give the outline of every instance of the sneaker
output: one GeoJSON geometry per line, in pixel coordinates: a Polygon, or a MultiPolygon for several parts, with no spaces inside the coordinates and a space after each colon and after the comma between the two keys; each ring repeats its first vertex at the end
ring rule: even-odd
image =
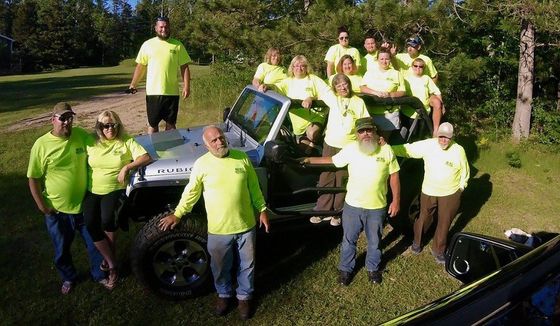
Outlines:
{"type": "Polygon", "coordinates": [[[445,264],[445,255],[443,254],[438,254],[431,250],[431,254],[434,256],[435,260],[438,264],[445,264]]]}
{"type": "Polygon", "coordinates": [[[348,286],[350,284],[351,278],[351,273],[343,271],[339,271],[338,283],[344,286],[348,286]]]}
{"type": "Polygon", "coordinates": [[[368,278],[370,282],[376,284],[380,284],[382,281],[382,275],[380,271],[368,271],[368,278]]]}
{"type": "Polygon", "coordinates": [[[65,281],[62,283],[61,290],[61,294],[65,295],[69,294],[72,290],[73,286],[73,282],[69,281],[65,281]]]}
{"type": "Polygon", "coordinates": [[[230,299],[231,298],[226,298],[218,297],[216,301],[215,312],[216,315],[219,316],[224,316],[227,312],[229,307],[230,299]]]}
{"type": "Polygon", "coordinates": [[[438,255],[435,256],[435,261],[439,264],[445,264],[446,260],[445,261],[445,256],[442,254],[438,255]]]}
{"type": "Polygon", "coordinates": [[[409,248],[410,252],[415,255],[417,255],[421,253],[422,249],[421,247],[413,243],[412,244],[409,248]]]}
{"type": "Polygon", "coordinates": [[[239,315],[242,320],[247,320],[251,318],[251,304],[250,300],[240,300],[239,299],[238,304],[239,315]]]}
{"type": "Polygon", "coordinates": [[[341,218],[339,217],[335,217],[333,216],[330,221],[330,225],[333,226],[340,226],[341,224],[341,218]]]}

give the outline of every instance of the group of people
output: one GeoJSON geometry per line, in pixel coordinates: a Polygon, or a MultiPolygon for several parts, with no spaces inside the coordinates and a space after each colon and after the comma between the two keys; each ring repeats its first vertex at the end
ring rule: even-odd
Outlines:
{"type": "MultiPolygon", "coordinates": [[[[406,53],[397,53],[397,46],[385,42],[378,47],[378,42],[373,34],[367,34],[364,38],[364,48],[366,53],[363,57],[356,48],[349,46],[349,31],[342,25],[338,30],[338,43],[330,47],[325,55],[327,84],[332,84],[332,80],[337,73],[344,74],[350,79],[352,92],[356,94],[366,94],[384,98],[393,98],[405,96],[413,96],[418,98],[432,118],[434,127],[433,136],[437,136],[437,130],[442,121],[445,110],[440,90],[437,86],[438,74],[430,57],[420,53],[423,43],[419,36],[413,36],[406,40],[406,53]]],[[[320,78],[313,74],[306,58],[301,55],[295,56],[289,66],[287,76],[283,74],[280,51],[274,47],[267,51],[264,62],[259,66],[252,82],[254,86],[262,90],[273,88],[288,97],[302,100],[321,99],[325,95],[319,91],[325,90],[325,83],[316,82],[320,78]],[[313,80],[311,87],[301,88],[304,79],[313,80]],[[298,88],[297,94],[290,88],[298,88]],[[301,71],[300,66],[305,66],[305,71],[301,71]]],[[[413,108],[405,106],[378,105],[369,108],[369,112],[385,138],[391,137],[394,130],[399,130],[401,125],[408,126],[411,119],[415,119],[417,114],[413,108]]],[[[323,112],[322,120],[315,116],[309,117],[311,110],[292,113],[291,117],[296,136],[303,135],[302,130],[296,127],[304,124],[300,120],[315,124],[314,129],[318,129],[325,120],[323,112]]],[[[303,108],[310,109],[306,107],[304,102],[303,108]]]]}
{"type": "Polygon", "coordinates": [[[115,213],[118,202],[124,192],[130,171],[151,162],[151,158],[144,148],[125,132],[124,127],[118,115],[112,111],[104,111],[98,116],[92,133],[73,125],[75,113],[69,103],[61,102],[55,105],[51,117],[52,130],[37,139],[31,150],[27,174],[29,187],[33,198],[38,208],[45,216],[45,222],[55,250],[54,264],[62,279],[61,294],[68,294],[73,288],[78,278],[78,274],[73,264],[70,248],[76,232],[79,232],[86,246],[90,260],[90,270],[92,278],[110,291],[117,285],[118,275],[116,253],[116,231],[118,227],[115,213]]]}
{"type": "Polygon", "coordinates": [[[318,214],[310,218],[311,223],[320,223],[327,220],[334,226],[343,225],[343,232],[339,268],[339,283],[349,285],[354,270],[358,235],[364,229],[368,242],[366,265],[369,279],[374,283],[380,283],[382,278],[379,269],[382,254],[378,247],[386,215],[395,217],[400,209],[400,184],[396,156],[419,158],[424,160],[425,172],[420,200],[421,212],[414,224],[414,240],[408,251],[418,255],[422,250],[423,236],[431,226],[437,211],[437,225],[432,246],[432,254],[438,263],[443,263],[449,227],[459,208],[461,194],[467,185],[470,172],[464,149],[453,140],[454,132],[452,124],[441,121],[445,111],[440,91],[436,84],[439,75],[430,58],[420,52],[423,43],[417,35],[406,40],[407,53],[397,53],[396,46],[385,43],[379,48],[373,35],[366,35],[364,41],[366,55],[362,57],[357,49],[349,46],[349,32],[345,27],[338,28],[338,43],[329,48],[325,57],[328,83],[312,73],[308,60],[302,55],[295,56],[290,63],[287,76],[282,74],[280,50],[274,48],[268,49],[264,62],[258,67],[252,83],[260,92],[272,89],[290,98],[302,100],[301,108],[291,108],[289,118],[298,142],[305,147],[318,148],[322,139],[322,157],[311,156],[302,159],[302,163],[333,164],[338,167],[348,167],[347,171],[322,172],[317,187],[346,187],[347,193],[326,193],[320,195],[314,209],[318,214]],[[402,123],[410,125],[412,119],[418,118],[414,108],[385,105],[365,106],[364,101],[356,95],[361,93],[383,98],[409,96],[417,97],[432,116],[433,126],[433,138],[410,144],[390,146],[386,144],[395,130],[399,130],[402,123]],[[329,111],[313,109],[313,100],[321,100],[327,104],[329,111]],[[387,184],[391,187],[391,203],[387,203],[387,184]],[[342,219],[331,214],[342,210],[342,219]]]}
{"type": "MultiPolygon", "coordinates": [[[[358,234],[364,230],[368,241],[366,267],[371,283],[381,283],[379,242],[386,215],[396,217],[400,209],[400,185],[397,155],[424,159],[425,173],[421,198],[421,213],[414,226],[415,237],[409,251],[418,254],[422,251],[423,235],[431,225],[437,209],[438,222],[432,248],[436,261],[442,263],[449,226],[459,207],[461,194],[468,182],[469,169],[463,148],[453,141],[453,127],[447,122],[440,125],[444,110],[440,92],[436,85],[437,72],[429,58],[419,53],[422,43],[417,36],[407,40],[407,53],[396,54],[396,47],[379,47],[372,34],[365,37],[364,44],[367,54],[361,58],[359,51],[349,46],[349,32],[342,26],[338,31],[338,43],[330,48],[325,56],[328,82],[314,74],[305,55],[297,55],[291,61],[287,74],[281,66],[280,50],[269,48],[251,83],[261,91],[275,90],[293,99],[301,100],[301,107],[290,109],[289,118],[298,141],[307,154],[322,147],[322,157],[308,156],[301,163],[322,163],[348,167],[347,171],[323,172],[318,182],[319,187],[346,187],[347,193],[326,193],[319,196],[315,210],[323,213],[310,218],[312,224],[328,220],[333,225],[343,225],[338,281],[349,286],[354,272],[358,234]],[[428,110],[433,109],[434,138],[410,144],[390,146],[382,139],[400,127],[399,108],[383,106],[368,109],[358,92],[382,97],[417,96],[428,110]],[[323,100],[329,110],[313,107],[313,100],[323,100]],[[342,219],[324,213],[342,210],[342,219]],[[388,185],[391,190],[391,203],[387,203],[388,185]]],[[[61,293],[68,294],[78,280],[69,249],[77,231],[81,234],[88,250],[92,278],[110,290],[117,284],[116,233],[115,208],[124,191],[129,171],[150,163],[151,157],[136,141],[125,133],[123,123],[115,112],[105,111],[98,116],[93,133],[72,125],[75,113],[68,103],[62,102],[55,105],[51,118],[52,130],[38,139],[33,146],[28,167],[29,188],[39,210],[43,213],[55,250],[54,263],[62,279],[61,293]]],[[[218,296],[215,308],[216,315],[225,315],[230,309],[235,295],[241,319],[249,319],[252,314],[256,229],[263,226],[267,233],[270,228],[266,204],[254,169],[246,153],[229,148],[224,132],[216,125],[204,128],[203,139],[208,152],[194,163],[190,179],[174,212],[160,220],[159,227],[164,231],[174,228],[203,195],[208,219],[208,250],[211,256],[211,267],[218,296]],[[236,283],[231,271],[236,270],[236,283]]],[[[170,38],[169,19],[159,17],[154,26],[156,36],[143,44],[136,60],[138,64],[128,91],[135,94],[137,83],[147,69],[147,105],[149,132],[157,132],[160,120],[166,121],[166,129],[175,129],[179,97],[188,98],[190,91],[189,55],[178,40],[170,38]],[[183,83],[180,91],[177,75],[179,70],[183,83]]]]}

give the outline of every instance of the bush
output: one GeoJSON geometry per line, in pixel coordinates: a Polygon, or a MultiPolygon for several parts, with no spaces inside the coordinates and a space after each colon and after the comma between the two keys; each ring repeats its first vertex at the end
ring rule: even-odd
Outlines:
{"type": "Polygon", "coordinates": [[[533,100],[532,122],[531,131],[534,139],[538,142],[544,144],[551,144],[560,145],[560,112],[556,110],[554,101],[549,101],[538,99],[533,100]]]}

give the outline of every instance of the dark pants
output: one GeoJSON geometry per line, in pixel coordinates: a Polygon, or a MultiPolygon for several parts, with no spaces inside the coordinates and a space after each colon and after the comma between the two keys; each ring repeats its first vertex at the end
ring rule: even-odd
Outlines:
{"type": "Polygon", "coordinates": [[[112,232],[117,231],[116,218],[116,208],[119,199],[124,192],[124,190],[118,190],[104,195],[99,195],[88,192],[86,193],[83,204],[83,212],[88,231],[90,234],[94,242],[102,241],[105,237],[105,231],[112,232]]]}
{"type": "Polygon", "coordinates": [[[436,208],[438,212],[436,231],[433,238],[432,251],[434,255],[439,255],[443,254],[446,248],[447,238],[450,226],[459,208],[462,191],[458,190],[456,193],[446,196],[439,197],[433,196],[429,196],[423,193],[421,194],[420,203],[420,214],[414,225],[414,243],[417,245],[421,245],[422,241],[422,237],[428,230],[432,224],[436,208]]]}
{"type": "MultiPolygon", "coordinates": [[[[334,194],[330,193],[320,195],[314,210],[319,211],[342,210],[346,193],[344,192],[334,194]]],[[[318,187],[344,187],[348,177],[348,172],[345,170],[341,170],[334,172],[322,172],[319,179],[318,187]]],[[[342,149],[329,146],[325,143],[323,147],[322,157],[331,157],[339,152],[342,149]]]]}

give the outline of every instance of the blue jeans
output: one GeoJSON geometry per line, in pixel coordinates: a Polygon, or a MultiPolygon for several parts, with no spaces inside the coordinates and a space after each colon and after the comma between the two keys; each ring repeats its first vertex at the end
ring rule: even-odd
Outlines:
{"type": "Polygon", "coordinates": [[[90,272],[94,281],[98,281],[105,278],[105,273],[100,270],[100,265],[103,259],[102,255],[97,250],[87,230],[82,214],[69,214],[58,212],[59,213],[45,215],[46,225],[54,247],[54,263],[56,268],[61,276],[63,281],[75,281],[77,277],[77,273],[74,267],[70,250],[76,231],[79,232],[85,244],[90,260],[90,272]]]}
{"type": "Polygon", "coordinates": [[[355,266],[356,256],[356,245],[360,232],[364,230],[367,240],[367,251],[365,264],[367,271],[377,271],[381,260],[381,252],[379,245],[382,235],[383,222],[386,216],[386,208],[376,209],[366,209],[354,207],[345,203],[343,210],[342,218],[343,236],[341,246],[339,270],[347,272],[353,272],[355,266]]]}
{"type": "Polygon", "coordinates": [[[254,290],[254,269],[255,257],[256,227],[243,233],[228,235],[224,235],[208,234],[208,241],[207,245],[211,258],[211,267],[214,278],[215,287],[219,297],[224,298],[232,297],[234,293],[231,274],[232,276],[233,261],[237,256],[239,259],[239,265],[237,269],[237,280],[236,297],[240,300],[247,300],[251,298],[254,290]]]}

